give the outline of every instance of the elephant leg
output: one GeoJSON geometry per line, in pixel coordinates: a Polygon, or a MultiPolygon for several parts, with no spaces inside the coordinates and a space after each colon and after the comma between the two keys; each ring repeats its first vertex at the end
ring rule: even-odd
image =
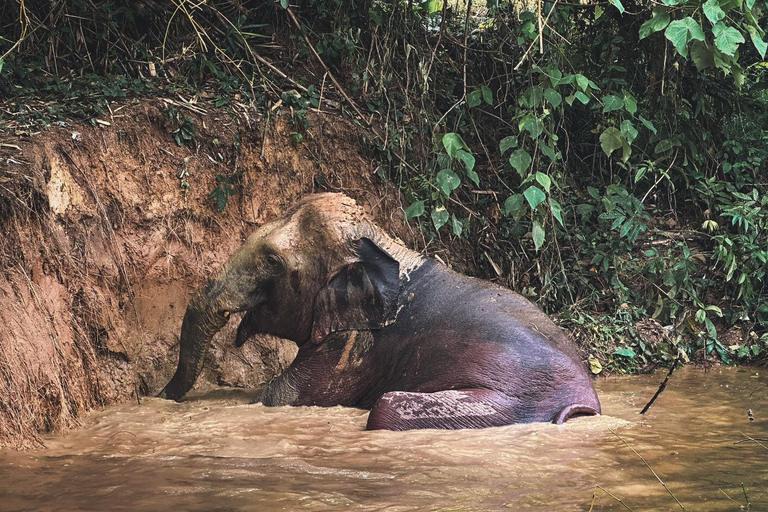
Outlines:
{"type": "Polygon", "coordinates": [[[519,400],[489,389],[464,389],[442,391],[431,393],[403,392],[397,391],[384,394],[375,404],[368,418],[367,430],[377,430],[446,429],[481,428],[508,425],[521,421],[520,414],[516,412],[520,404],[519,400]]]}

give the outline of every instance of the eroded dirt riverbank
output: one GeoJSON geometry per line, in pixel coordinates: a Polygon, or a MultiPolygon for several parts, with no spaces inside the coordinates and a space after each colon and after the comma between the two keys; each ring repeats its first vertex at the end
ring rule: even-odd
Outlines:
{"type": "Polygon", "coordinates": [[[674,374],[669,386],[645,417],[637,415],[664,377],[660,374],[599,380],[598,385],[605,416],[577,419],[562,426],[535,424],[469,431],[364,432],[367,411],[344,408],[270,408],[248,404],[254,393],[225,390],[198,396],[182,404],[152,398],[90,413],[83,429],[45,440],[47,448],[28,452],[0,451],[0,502],[4,511],[119,510],[318,510],[336,511],[344,509],[401,511],[444,510],[480,511],[517,510],[589,510],[596,491],[595,510],[624,510],[623,506],[596,485],[617,496],[636,511],[681,509],[622,439],[645,458],[687,510],[737,510],[746,503],[742,483],[754,511],[768,508],[768,449],[753,442],[733,444],[746,436],[765,437],[768,432],[768,375],[754,369],[717,368],[708,372],[686,367],[674,374]],[[751,408],[755,421],[747,419],[751,408]]]}

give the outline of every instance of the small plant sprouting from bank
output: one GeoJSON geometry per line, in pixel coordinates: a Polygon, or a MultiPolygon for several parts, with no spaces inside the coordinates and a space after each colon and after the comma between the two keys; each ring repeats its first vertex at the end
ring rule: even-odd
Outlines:
{"type": "Polygon", "coordinates": [[[240,171],[226,175],[218,174],[217,173],[216,180],[218,184],[207,197],[215,202],[217,210],[220,212],[224,211],[231,197],[238,193],[239,184],[242,177],[242,171],[240,171]]]}

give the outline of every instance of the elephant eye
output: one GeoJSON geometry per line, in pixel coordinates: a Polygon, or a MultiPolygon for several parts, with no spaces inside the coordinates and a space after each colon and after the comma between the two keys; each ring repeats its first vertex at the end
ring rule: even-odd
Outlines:
{"type": "Polygon", "coordinates": [[[230,314],[231,314],[230,311],[226,310],[220,310],[218,313],[220,317],[224,318],[225,319],[229,318],[230,314]]]}
{"type": "Polygon", "coordinates": [[[272,253],[269,253],[266,257],[266,259],[267,263],[271,266],[277,266],[281,264],[282,262],[281,258],[276,254],[272,253]]]}

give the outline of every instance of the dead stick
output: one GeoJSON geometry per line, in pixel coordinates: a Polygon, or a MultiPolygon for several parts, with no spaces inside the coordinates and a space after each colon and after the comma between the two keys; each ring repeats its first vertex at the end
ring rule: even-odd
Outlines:
{"type": "Polygon", "coordinates": [[[646,413],[658,397],[665,389],[669,379],[676,368],[681,358],[679,353],[678,356],[669,371],[659,388],[655,394],[642,410],[640,413],[641,415],[646,413]]]}

